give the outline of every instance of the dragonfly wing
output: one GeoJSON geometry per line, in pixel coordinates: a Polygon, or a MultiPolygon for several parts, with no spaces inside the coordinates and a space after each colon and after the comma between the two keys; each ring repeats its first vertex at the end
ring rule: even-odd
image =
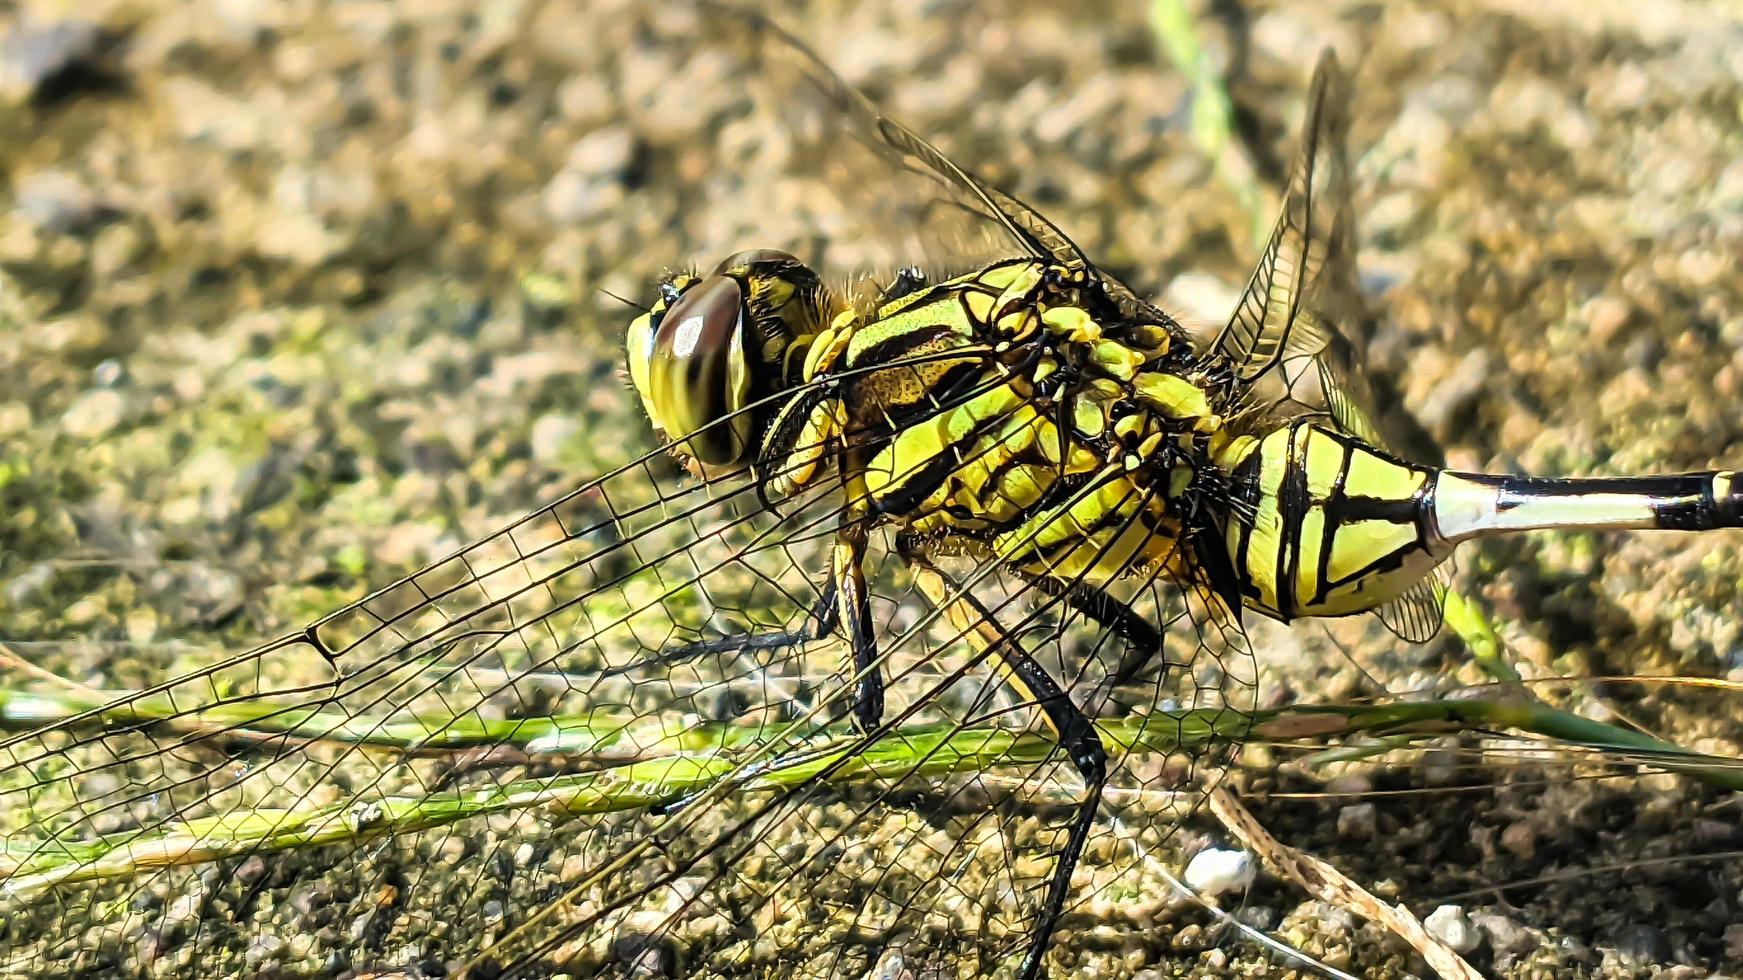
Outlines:
{"type": "MultiPolygon", "coordinates": [[[[788,216],[812,212],[803,225],[791,229],[789,240],[767,243],[788,248],[819,268],[849,279],[857,298],[868,301],[903,268],[916,267],[935,277],[959,274],[1000,259],[1029,255],[1085,272],[1135,318],[1166,323],[1162,315],[1114,277],[1099,270],[1058,226],[1017,198],[990,185],[882,110],[822,61],[807,45],[757,12],[704,1],[694,8],[700,28],[684,26],[681,18],[660,18],[647,25],[682,62],[698,58],[748,79],[744,119],[772,122],[783,139],[775,150],[763,140],[760,173],[748,179],[781,181],[749,192],[792,202],[788,216]]],[[[720,172],[744,173],[736,143],[702,149],[721,158],[720,172]]],[[[656,146],[669,120],[658,107],[642,113],[640,121],[656,146]]],[[[709,206],[708,195],[688,206],[709,206]]]]}
{"type": "Polygon", "coordinates": [[[1360,312],[1354,277],[1354,234],[1346,150],[1349,110],[1348,83],[1334,56],[1327,50],[1317,66],[1309,92],[1301,144],[1290,170],[1278,220],[1231,318],[1212,343],[1211,349],[1229,363],[1237,379],[1250,384],[1292,361],[1317,357],[1334,336],[1340,316],[1360,312]]]}
{"type": "MultiPolygon", "coordinates": [[[[1329,49],[1320,57],[1309,92],[1302,141],[1292,165],[1277,222],[1244,293],[1210,350],[1225,360],[1263,414],[1277,416],[1319,413],[1342,431],[1383,449],[1396,441],[1384,436],[1366,374],[1361,370],[1362,348],[1352,328],[1367,315],[1356,275],[1356,228],[1353,214],[1347,146],[1349,115],[1349,82],[1329,49]]],[[[1443,565],[1432,576],[1374,612],[1387,628],[1408,642],[1426,642],[1440,627],[1447,571],[1443,565]]]]}
{"type": "MultiPolygon", "coordinates": [[[[316,932],[337,922],[369,938],[350,965],[359,970],[488,963],[514,974],[569,972],[627,976],[669,956],[708,971],[857,976],[909,936],[908,961],[995,968],[1022,953],[1068,821],[1060,804],[1082,789],[1052,736],[1034,729],[1035,713],[913,588],[900,560],[880,547],[866,570],[888,696],[884,727],[867,736],[852,729],[854,680],[842,638],[809,634],[841,508],[838,487],[786,500],[779,516],[762,507],[749,480],[691,482],[651,457],[593,482],[450,557],[274,642],[144,690],[84,702],[56,688],[38,692],[29,724],[0,741],[0,891],[13,961],[104,968],[159,948],[204,976],[245,972],[254,935],[316,932]],[[123,946],[90,943],[93,929],[123,946]]],[[[1158,845],[1201,796],[1193,778],[1221,772],[1207,719],[1252,707],[1252,654],[1237,624],[1159,578],[1132,585],[1122,599],[1143,623],[1176,624],[1162,649],[1134,659],[1131,639],[987,564],[944,558],[961,583],[1108,733],[1113,789],[1173,802],[1097,824],[1069,908],[1096,908],[1116,886],[1162,909],[1171,901],[1158,845]],[[1107,691],[1109,664],[1144,662],[1148,680],[1107,691]],[[1152,710],[1164,697],[1181,707],[1176,715],[1152,710]]]]}

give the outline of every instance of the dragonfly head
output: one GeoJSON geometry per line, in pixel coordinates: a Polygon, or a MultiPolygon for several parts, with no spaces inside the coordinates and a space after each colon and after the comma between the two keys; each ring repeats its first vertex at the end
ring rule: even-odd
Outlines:
{"type": "Polygon", "coordinates": [[[823,305],[823,291],[815,273],[786,251],[762,249],[739,252],[725,259],[707,277],[685,272],[664,276],[650,310],[630,323],[626,344],[631,379],[651,420],[675,453],[686,458],[698,472],[719,471],[753,462],[758,436],[779,406],[769,400],[797,380],[790,375],[788,351],[796,340],[816,332],[823,305]]]}

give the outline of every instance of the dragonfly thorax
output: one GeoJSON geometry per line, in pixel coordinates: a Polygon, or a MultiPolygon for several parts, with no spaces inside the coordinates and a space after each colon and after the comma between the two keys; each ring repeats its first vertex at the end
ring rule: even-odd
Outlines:
{"type": "Polygon", "coordinates": [[[844,316],[820,331],[807,353],[801,393],[786,403],[768,430],[764,463],[774,490],[788,494],[837,464],[849,492],[848,508],[864,519],[898,525],[914,540],[940,551],[981,553],[1038,576],[1099,583],[1127,574],[1144,574],[1178,559],[1191,499],[1223,476],[1212,462],[1232,438],[1189,345],[1172,322],[1133,322],[1069,269],[1043,262],[1016,259],[906,293],[862,317],[844,316]]]}

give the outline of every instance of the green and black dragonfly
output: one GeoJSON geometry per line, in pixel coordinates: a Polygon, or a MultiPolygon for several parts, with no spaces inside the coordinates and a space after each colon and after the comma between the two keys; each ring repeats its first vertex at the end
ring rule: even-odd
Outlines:
{"type": "MultiPolygon", "coordinates": [[[[791,249],[752,248],[664,278],[626,336],[628,375],[662,446],[436,564],[257,650],[24,727],[0,744],[0,899],[10,904],[8,969],[149,973],[133,947],[102,938],[148,931],[213,975],[246,973],[249,922],[203,913],[231,887],[198,869],[279,852],[290,877],[381,887],[390,922],[358,928],[424,938],[413,956],[480,973],[860,975],[924,961],[945,973],[1041,975],[1067,916],[1151,873],[1157,841],[1110,830],[1107,795],[1147,793],[1163,828],[1190,812],[1256,718],[1259,672],[1243,621],[1375,614],[1405,641],[1427,641],[1442,622],[1438,568],[1464,540],[1540,528],[1710,529],[1743,526],[1743,487],[1729,471],[1628,479],[1542,479],[1455,472],[1399,458],[1376,430],[1346,328],[1360,318],[1346,148],[1348,84],[1330,55],[1317,65],[1278,223],[1244,292],[1221,329],[1200,338],[1093,262],[1052,221],[953,162],[841,79],[797,40],[757,14],[706,6],[663,40],[749,76],[789,135],[780,152],[871,211],[892,245],[863,264],[914,263],[840,282],[791,249]],[[424,894],[485,880],[481,865],[523,849],[536,870],[501,870],[505,902],[477,920],[447,921],[424,894]]],[[[767,209],[803,218],[803,196],[767,209]]]]}

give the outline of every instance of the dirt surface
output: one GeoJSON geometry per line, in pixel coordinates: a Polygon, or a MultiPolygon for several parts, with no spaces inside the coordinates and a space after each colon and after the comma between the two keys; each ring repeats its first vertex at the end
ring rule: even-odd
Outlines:
{"type": "MultiPolygon", "coordinates": [[[[662,269],[802,236],[781,202],[742,200],[731,225],[699,222],[674,184],[703,181],[684,149],[721,122],[709,67],[662,62],[644,43],[650,11],[626,2],[96,2],[26,2],[0,10],[0,632],[9,652],[98,689],[140,687],[305,623],[653,447],[617,367],[623,327],[662,269]]],[[[1208,55],[1227,72],[1263,174],[1288,158],[1308,72],[1320,47],[1333,46],[1352,73],[1363,279],[1380,322],[1368,339],[1370,368],[1458,468],[1587,475],[1695,470],[1743,463],[1743,24],[1721,4],[1424,1],[1398,4],[1225,4],[1200,12],[1208,55]]],[[[902,2],[882,9],[787,9],[783,19],[898,117],[1055,218],[1096,258],[1189,319],[1224,316],[1253,258],[1249,217],[1190,140],[1190,86],[1171,68],[1142,6],[1110,4],[1068,15],[1034,3],[902,2]]],[[[1743,847],[1736,798],[1668,778],[1576,782],[1569,771],[1469,793],[1359,795],[1465,779],[1435,764],[1344,776],[1324,801],[1262,797],[1304,783],[1267,775],[1254,757],[1254,808],[1277,836],[1332,862],[1380,894],[1469,937],[1469,960],[1497,976],[1696,976],[1743,968],[1743,873],[1736,860],[1689,857],[1743,847]]],[[[1464,557],[1459,581],[1485,603],[1525,675],[1678,674],[1743,682],[1743,538],[1730,532],[1698,537],[1541,535],[1464,557]]],[[[1172,904],[1136,916],[1091,903],[1108,917],[1071,922],[1057,969],[1103,976],[1277,976],[1301,969],[1172,904]]],[[[443,944],[335,911],[321,928],[268,911],[223,973],[439,969],[443,944]]],[[[1242,919],[1356,975],[1422,975],[1424,965],[1385,932],[1264,876],[1240,903],[1242,919]]],[[[1315,627],[1255,630],[1268,703],[1346,698],[1373,690],[1315,627]]],[[[1368,623],[1340,623],[1332,633],[1390,691],[1480,680],[1449,641],[1411,650],[1368,623]]],[[[1672,736],[1715,751],[1743,712],[1735,698],[1682,703],[1671,693],[1623,708],[1673,715],[1672,736]]],[[[161,935],[108,937],[132,973],[185,976],[197,956],[161,935]]],[[[431,901],[448,924],[499,920],[514,890],[472,896],[464,880],[431,901]]],[[[1219,839],[1201,819],[1176,847],[1219,839]]],[[[0,955],[0,970],[55,972],[0,955]]]]}

